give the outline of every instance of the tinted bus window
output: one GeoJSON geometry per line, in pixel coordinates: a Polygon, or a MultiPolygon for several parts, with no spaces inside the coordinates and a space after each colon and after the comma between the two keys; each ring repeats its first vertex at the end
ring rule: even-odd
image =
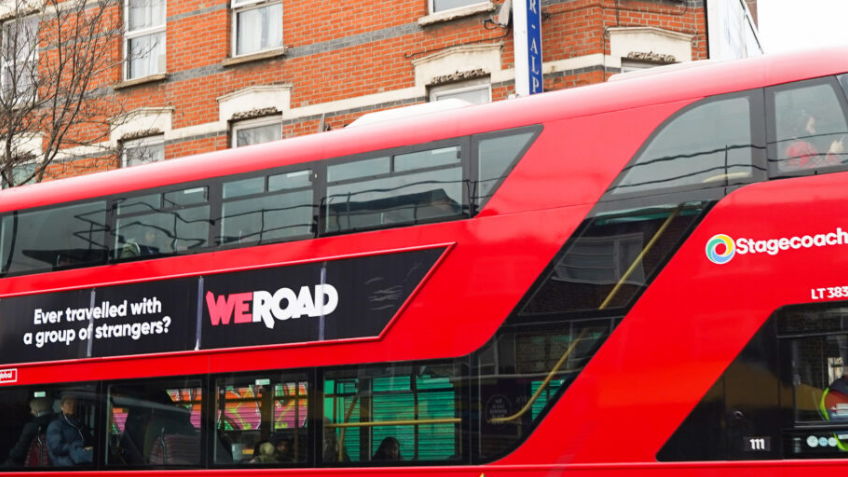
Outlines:
{"type": "Polygon", "coordinates": [[[445,218],[461,216],[463,211],[463,177],[460,146],[452,146],[407,154],[356,161],[329,166],[327,174],[328,181],[327,194],[323,201],[326,224],[324,232],[339,232],[415,223],[445,218]]]}
{"type": "Polygon", "coordinates": [[[419,362],[390,364],[327,372],[323,379],[324,401],[324,424],[321,454],[321,462],[335,466],[348,462],[369,462],[374,465],[396,465],[402,462],[460,460],[462,455],[462,439],[465,387],[461,363],[435,363],[419,362]]]}
{"type": "Polygon", "coordinates": [[[783,173],[824,168],[842,165],[848,158],[846,154],[848,129],[843,107],[844,97],[838,90],[832,78],[815,80],[776,87],[769,90],[770,123],[769,161],[776,166],[776,173],[783,173]]]}
{"type": "Polygon", "coordinates": [[[310,169],[275,175],[224,183],[224,200],[222,214],[220,243],[267,242],[312,236],[314,232],[314,222],[317,210],[314,201],[310,169]]]}
{"type": "Polygon", "coordinates": [[[290,374],[286,375],[265,375],[247,378],[227,378],[218,380],[216,413],[217,419],[217,431],[215,451],[215,464],[233,463],[249,465],[264,464],[292,465],[307,462],[309,439],[307,434],[309,385],[306,375],[290,374]]]}
{"type": "Polygon", "coordinates": [[[0,453],[7,458],[3,464],[4,468],[37,468],[42,467],[91,468],[94,462],[94,451],[100,441],[97,434],[96,415],[99,400],[95,386],[88,386],[35,388],[19,387],[0,390],[0,404],[4,418],[0,426],[3,430],[0,440],[0,453]]]}
{"type": "Polygon", "coordinates": [[[103,262],[106,256],[105,238],[106,222],[106,201],[99,201],[30,212],[14,213],[3,218],[0,239],[0,255],[3,273],[13,273],[42,271],[69,266],[103,262]]]}
{"type": "Polygon", "coordinates": [[[492,137],[485,137],[478,139],[477,148],[478,179],[473,195],[476,200],[477,210],[481,209],[493,194],[496,189],[529,146],[530,142],[535,136],[538,131],[524,131],[511,134],[492,137]]]}
{"type": "Polygon", "coordinates": [[[198,187],[133,198],[120,199],[116,200],[115,256],[119,259],[160,256],[207,246],[210,224],[210,208],[207,204],[207,187],[198,187]]]}
{"type": "Polygon", "coordinates": [[[200,380],[177,380],[143,385],[130,384],[124,385],[119,384],[108,386],[108,429],[109,437],[108,441],[107,464],[115,466],[199,466],[201,461],[201,440],[202,384],[200,380]]]}
{"type": "Polygon", "coordinates": [[[692,186],[707,188],[731,182],[750,179],[754,173],[750,98],[745,96],[703,102],[674,118],[664,126],[640,153],[611,192],[615,194],[638,193],[692,186]]]}
{"type": "Polygon", "coordinates": [[[522,315],[558,312],[571,312],[621,308],[629,305],[642,291],[665,262],[676,250],[680,242],[698,221],[709,205],[705,201],[602,213],[585,223],[581,232],[566,245],[566,251],[549,273],[548,277],[522,310],[522,315]]]}

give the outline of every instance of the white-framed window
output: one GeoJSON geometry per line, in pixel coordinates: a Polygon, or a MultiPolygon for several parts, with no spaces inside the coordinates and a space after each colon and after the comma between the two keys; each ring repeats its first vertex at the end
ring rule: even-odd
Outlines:
{"type": "Polygon", "coordinates": [[[429,4],[429,10],[431,14],[463,7],[480,4],[487,3],[487,0],[428,0],[429,4]]]}
{"type": "Polygon", "coordinates": [[[283,47],[282,1],[254,0],[231,0],[232,15],[233,57],[248,55],[276,49],[283,47]]]}
{"type": "Polygon", "coordinates": [[[164,136],[153,136],[132,140],[127,140],[122,143],[122,167],[129,167],[156,162],[160,162],[164,160],[164,136]]]}
{"type": "Polygon", "coordinates": [[[233,148],[263,143],[272,141],[282,139],[282,119],[278,116],[276,117],[259,119],[239,122],[234,124],[232,128],[232,146],[233,148]]]}
{"type": "Polygon", "coordinates": [[[36,15],[21,19],[8,21],[2,24],[2,34],[0,34],[0,91],[5,97],[12,96],[19,98],[33,97],[37,88],[38,62],[38,43],[39,19],[36,15]]]}
{"type": "Polygon", "coordinates": [[[661,64],[642,61],[637,60],[621,59],[621,73],[627,73],[629,72],[643,70],[658,66],[662,65],[661,64]]]}
{"type": "Polygon", "coordinates": [[[166,0],[125,0],[125,38],[124,42],[125,62],[125,79],[130,80],[166,72],[166,0]]]}
{"type": "Polygon", "coordinates": [[[431,87],[429,97],[431,102],[454,98],[464,100],[474,104],[483,104],[491,102],[491,86],[489,78],[431,87]]]}
{"type": "MultiPolygon", "coordinates": [[[[29,161],[17,164],[12,167],[12,178],[15,186],[19,186],[27,184],[34,183],[36,178],[34,176],[36,169],[37,163],[34,159],[29,161]]],[[[2,181],[2,188],[7,188],[11,186],[4,178],[2,181]]]]}

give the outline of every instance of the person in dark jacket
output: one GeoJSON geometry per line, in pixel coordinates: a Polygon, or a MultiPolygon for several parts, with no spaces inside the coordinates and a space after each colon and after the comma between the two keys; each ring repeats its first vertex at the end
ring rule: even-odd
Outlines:
{"type": "Polygon", "coordinates": [[[73,395],[64,395],[61,400],[61,411],[56,419],[50,423],[47,429],[47,445],[50,458],[54,466],[69,466],[92,463],[93,457],[92,437],[88,429],[76,418],[77,400],[73,395]]]}
{"type": "Polygon", "coordinates": [[[22,466],[25,461],[31,445],[34,439],[40,434],[46,433],[47,428],[51,421],[56,417],[52,410],[52,401],[47,398],[35,398],[29,404],[33,419],[25,424],[18,440],[14,447],[10,450],[9,455],[4,467],[13,466],[22,466]]]}

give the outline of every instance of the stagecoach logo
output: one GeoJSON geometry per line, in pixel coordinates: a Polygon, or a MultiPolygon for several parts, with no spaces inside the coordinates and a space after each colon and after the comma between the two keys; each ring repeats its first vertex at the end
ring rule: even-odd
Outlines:
{"type": "Polygon", "coordinates": [[[0,384],[12,383],[17,382],[17,368],[13,369],[8,369],[0,370],[0,384]]]}
{"type": "Polygon", "coordinates": [[[783,251],[842,245],[848,245],[848,232],[838,227],[835,231],[828,233],[767,239],[760,239],[740,238],[735,240],[724,234],[718,234],[707,240],[706,253],[708,259],[715,264],[726,264],[737,254],[742,255],[763,253],[774,256],[783,251]]]}
{"type": "Polygon", "coordinates": [[[736,252],[736,249],[734,241],[731,237],[723,234],[718,234],[714,236],[707,242],[706,251],[707,256],[710,261],[716,264],[724,264],[729,262],[734,256],[736,252]]]}

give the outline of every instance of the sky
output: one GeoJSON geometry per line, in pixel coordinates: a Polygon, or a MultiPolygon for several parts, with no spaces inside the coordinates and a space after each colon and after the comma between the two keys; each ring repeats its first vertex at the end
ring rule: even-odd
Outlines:
{"type": "Polygon", "coordinates": [[[777,53],[802,48],[807,49],[836,44],[848,45],[848,0],[758,0],[757,4],[760,41],[766,53],[777,53]]]}

